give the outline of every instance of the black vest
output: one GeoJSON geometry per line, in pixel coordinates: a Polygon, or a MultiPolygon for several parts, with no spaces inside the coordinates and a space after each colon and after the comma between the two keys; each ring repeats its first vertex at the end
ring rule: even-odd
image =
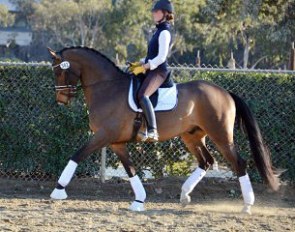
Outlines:
{"type": "MultiPolygon", "coordinates": [[[[147,57],[146,55],[145,63],[149,62],[147,61],[150,60],[151,60],[157,56],[159,51],[159,39],[160,33],[164,30],[168,30],[171,34],[171,27],[169,23],[168,22],[164,22],[157,25],[156,24],[157,30],[153,35],[150,41],[149,40],[148,48],[147,57]]],[[[166,72],[168,69],[168,65],[166,60],[165,62],[160,65],[159,65],[157,69],[165,70],[166,72]]]]}

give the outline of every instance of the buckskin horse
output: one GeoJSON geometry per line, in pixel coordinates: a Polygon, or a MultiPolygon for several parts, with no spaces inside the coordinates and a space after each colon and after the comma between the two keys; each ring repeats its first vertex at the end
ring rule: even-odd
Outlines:
{"type": "MultiPolygon", "coordinates": [[[[233,171],[238,175],[244,201],[242,212],[251,214],[251,207],[254,203],[254,195],[252,186],[246,170],[246,161],[240,157],[235,148],[233,137],[235,118],[248,137],[252,154],[262,179],[274,190],[279,190],[279,178],[272,166],[270,158],[270,153],[263,140],[258,124],[246,103],[239,97],[214,84],[200,80],[177,84],[178,96],[178,106],[169,112],[156,112],[159,135],[159,141],[164,141],[179,135],[187,148],[197,159],[199,166],[183,184],[180,198],[180,202],[185,206],[191,201],[190,194],[199,181],[204,177],[209,167],[214,164],[214,159],[206,148],[205,137],[209,137],[217,147],[224,157],[231,164],[233,171]]],[[[67,194],[65,189],[71,180],[78,164],[95,151],[108,145],[121,161],[129,177],[130,183],[136,198],[130,205],[130,209],[134,211],[143,211],[146,193],[141,181],[138,177],[129,156],[126,144],[132,140],[134,132],[134,124],[137,114],[128,107],[128,95],[130,83],[133,77],[119,68],[109,59],[98,51],[85,47],[69,47],[56,52],[48,48],[53,60],[52,65],[56,80],[56,99],[58,103],[67,105],[75,95],[79,80],[83,90],[89,113],[89,124],[94,136],[72,156],[62,173],[55,188],[51,194],[52,199],[67,199],[67,194]]]]}

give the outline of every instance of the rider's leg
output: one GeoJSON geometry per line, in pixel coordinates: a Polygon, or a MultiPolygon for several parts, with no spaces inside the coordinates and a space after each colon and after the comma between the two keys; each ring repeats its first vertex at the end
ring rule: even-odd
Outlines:
{"type": "Polygon", "coordinates": [[[147,121],[147,125],[148,133],[150,134],[152,133],[156,134],[157,128],[156,120],[155,115],[154,109],[152,104],[149,98],[149,97],[144,95],[144,96],[141,97],[139,101],[140,104],[144,114],[147,121]]]}
{"type": "Polygon", "coordinates": [[[167,73],[166,71],[156,70],[152,70],[154,71],[149,71],[139,91],[138,96],[139,104],[140,104],[147,121],[148,127],[148,137],[147,139],[154,141],[158,141],[158,136],[156,120],[154,109],[152,104],[149,98],[163,83],[167,77],[167,73]]]}

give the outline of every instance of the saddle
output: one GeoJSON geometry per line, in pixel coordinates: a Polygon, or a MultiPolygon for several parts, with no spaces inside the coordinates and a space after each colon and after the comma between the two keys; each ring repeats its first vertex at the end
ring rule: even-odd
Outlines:
{"type": "MultiPolygon", "coordinates": [[[[157,112],[165,112],[173,110],[177,105],[177,86],[174,82],[171,76],[171,72],[169,72],[167,77],[164,83],[160,87],[150,98],[156,113],[157,112]]],[[[137,98],[138,92],[144,80],[145,76],[144,73],[136,76],[132,76],[129,90],[129,94],[128,99],[129,107],[135,112],[137,112],[136,117],[134,120],[134,125],[132,139],[134,142],[138,133],[141,127],[143,127],[142,130],[145,131],[146,129],[145,120],[143,120],[142,110],[139,103],[137,98]]]]}
{"type": "MultiPolygon", "coordinates": [[[[137,97],[140,87],[141,87],[145,77],[145,74],[140,74],[136,76],[135,75],[132,79],[133,89],[133,98],[135,103],[138,108],[140,108],[140,105],[138,100],[137,97]]],[[[170,71],[166,79],[162,85],[160,86],[161,90],[163,88],[169,88],[173,87],[174,83],[174,82],[171,76],[172,72],[170,71]]],[[[150,99],[152,104],[155,109],[157,105],[159,97],[159,90],[157,90],[154,94],[150,96],[150,99]]]]}

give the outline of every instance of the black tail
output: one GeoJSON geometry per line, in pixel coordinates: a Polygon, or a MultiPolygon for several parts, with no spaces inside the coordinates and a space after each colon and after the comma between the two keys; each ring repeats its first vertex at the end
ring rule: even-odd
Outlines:
{"type": "Polygon", "coordinates": [[[247,105],[241,98],[234,94],[230,93],[235,102],[236,108],[236,117],[239,125],[242,130],[247,134],[250,144],[251,151],[257,167],[259,172],[261,176],[269,185],[275,191],[279,189],[280,183],[278,175],[275,174],[273,170],[270,158],[270,153],[268,147],[264,143],[258,124],[250,109],[247,105]]]}

